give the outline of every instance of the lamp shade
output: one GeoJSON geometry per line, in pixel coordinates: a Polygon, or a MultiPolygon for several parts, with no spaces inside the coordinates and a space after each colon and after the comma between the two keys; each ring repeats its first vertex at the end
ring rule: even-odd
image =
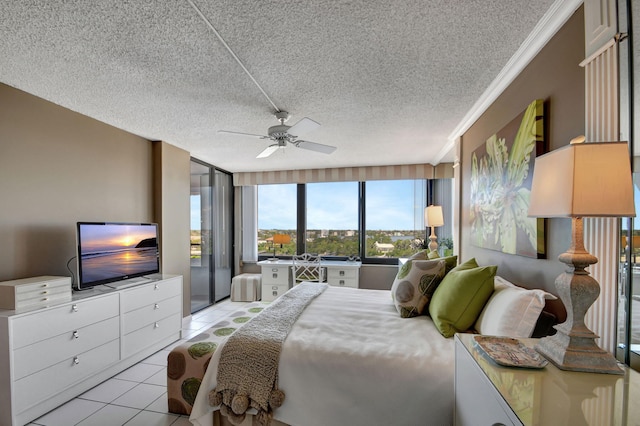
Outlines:
{"type": "Polygon", "coordinates": [[[425,227],[434,227],[443,226],[444,224],[442,208],[441,206],[431,205],[425,208],[425,227]]]}
{"type": "Polygon", "coordinates": [[[291,239],[289,235],[287,234],[274,234],[273,239],[273,243],[276,244],[286,244],[290,243],[291,239]]]}
{"type": "Polygon", "coordinates": [[[586,143],[574,144],[558,149],[536,158],[535,162],[528,214],[532,217],[628,217],[635,216],[632,176],[629,157],[628,144],[624,142],[613,142],[609,143],[586,143]]]}

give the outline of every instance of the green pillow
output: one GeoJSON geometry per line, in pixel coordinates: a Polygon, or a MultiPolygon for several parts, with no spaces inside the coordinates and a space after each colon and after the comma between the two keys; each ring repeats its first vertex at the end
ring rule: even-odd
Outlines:
{"type": "Polygon", "coordinates": [[[422,314],[425,310],[434,292],[444,276],[445,272],[445,262],[441,260],[416,260],[410,259],[400,268],[391,288],[391,295],[395,306],[402,318],[411,318],[422,314]]]}
{"type": "Polygon", "coordinates": [[[451,337],[457,332],[462,332],[467,330],[474,324],[494,290],[494,280],[497,270],[497,266],[474,267],[475,259],[471,259],[455,268],[447,274],[434,293],[429,305],[429,313],[437,328],[444,337],[451,337]]]}

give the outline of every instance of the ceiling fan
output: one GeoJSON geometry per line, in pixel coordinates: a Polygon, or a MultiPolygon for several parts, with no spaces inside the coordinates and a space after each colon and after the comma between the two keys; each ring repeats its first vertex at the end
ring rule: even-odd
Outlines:
{"type": "Polygon", "coordinates": [[[310,118],[304,117],[291,127],[284,124],[290,117],[289,113],[285,111],[279,111],[274,115],[281,124],[273,126],[268,129],[268,136],[222,130],[217,131],[220,133],[244,136],[255,137],[261,139],[268,139],[274,142],[259,154],[256,158],[264,158],[269,156],[281,148],[285,148],[288,143],[296,147],[326,154],[331,154],[337,149],[336,147],[298,139],[298,136],[307,132],[317,129],[321,125],[310,118]]]}

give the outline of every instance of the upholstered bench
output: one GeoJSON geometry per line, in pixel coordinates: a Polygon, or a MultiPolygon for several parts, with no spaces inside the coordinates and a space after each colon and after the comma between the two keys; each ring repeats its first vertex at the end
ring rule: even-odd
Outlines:
{"type": "Polygon", "coordinates": [[[212,355],[221,342],[241,326],[259,313],[267,305],[262,302],[255,302],[244,307],[224,318],[211,327],[172,349],[167,358],[167,399],[169,412],[177,414],[189,415],[197,393],[212,355]]]}
{"type": "Polygon", "coordinates": [[[244,302],[261,300],[261,274],[243,273],[234,277],[233,276],[231,287],[231,301],[244,301],[244,302]]]}

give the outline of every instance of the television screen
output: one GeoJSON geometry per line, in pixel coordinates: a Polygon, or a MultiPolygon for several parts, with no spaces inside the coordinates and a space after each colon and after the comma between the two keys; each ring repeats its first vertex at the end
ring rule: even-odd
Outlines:
{"type": "Polygon", "coordinates": [[[77,222],[78,262],[78,288],[82,289],[94,286],[160,272],[160,264],[157,224],[149,223],[119,223],[77,222]]]}

